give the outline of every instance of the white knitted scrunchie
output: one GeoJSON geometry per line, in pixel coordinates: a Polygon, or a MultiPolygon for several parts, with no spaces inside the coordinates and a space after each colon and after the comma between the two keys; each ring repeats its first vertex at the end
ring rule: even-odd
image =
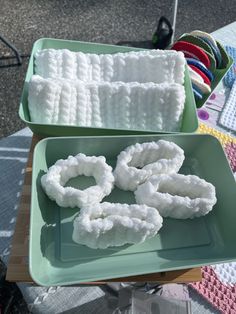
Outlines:
{"type": "Polygon", "coordinates": [[[177,145],[175,143],[163,140],[160,140],[156,142],[148,142],[140,144],[138,143],[134,145],[128,147],[118,155],[116,167],[114,171],[115,182],[116,186],[124,190],[135,191],[138,185],[146,181],[151,175],[158,174],[165,174],[174,173],[178,172],[183,163],[184,159],[184,151],[177,145]]]}
{"type": "Polygon", "coordinates": [[[94,156],[87,156],[81,153],[73,157],[74,156],[70,156],[65,160],[59,160],[52,166],[51,166],[46,174],[42,176],[41,180],[42,186],[49,198],[55,201],[59,206],[66,207],[80,207],[99,202],[107,195],[109,195],[114,185],[114,178],[112,173],[112,169],[106,162],[105,157],[101,156],[98,157],[94,156]],[[77,189],[69,186],[65,187],[66,182],[70,179],[80,175],[93,176],[97,184],[89,187],[83,190],[77,189]]]}
{"type": "Polygon", "coordinates": [[[153,176],[146,182],[138,187],[137,191],[135,191],[135,197],[138,204],[145,204],[148,206],[155,207],[163,217],[169,217],[179,219],[185,219],[203,216],[209,213],[212,209],[216,202],[216,197],[215,188],[212,184],[205,181],[205,180],[193,175],[169,174],[171,175],[163,175],[153,176]]]}
{"type": "Polygon", "coordinates": [[[104,249],[111,246],[120,246],[129,243],[140,243],[156,235],[159,230],[162,226],[163,219],[155,208],[152,208],[145,205],[112,203],[105,202],[103,203],[90,205],[81,209],[79,215],[75,218],[74,222],[73,239],[76,243],[83,244],[95,249],[99,248],[104,249]]]}

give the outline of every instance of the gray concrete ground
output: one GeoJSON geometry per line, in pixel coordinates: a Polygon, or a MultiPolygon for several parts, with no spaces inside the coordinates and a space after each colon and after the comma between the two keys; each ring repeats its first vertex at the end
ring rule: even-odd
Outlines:
{"type": "MultiPolygon", "coordinates": [[[[170,18],[172,14],[172,1],[136,0],[63,0],[0,0],[1,13],[0,18],[0,24],[1,34],[10,40],[20,51],[24,55],[29,55],[34,41],[42,37],[49,37],[108,43],[115,43],[127,41],[136,46],[142,46],[151,38],[156,26],[156,22],[162,14],[170,18]]],[[[196,29],[211,32],[234,21],[236,17],[235,0],[193,0],[189,1],[179,0],[176,33],[177,37],[183,33],[196,29]]],[[[0,68],[0,137],[6,136],[24,127],[18,116],[18,106],[25,74],[27,67],[28,58],[24,57],[22,66],[14,67],[0,68]]],[[[0,44],[0,56],[8,54],[7,50],[0,44]]]]}

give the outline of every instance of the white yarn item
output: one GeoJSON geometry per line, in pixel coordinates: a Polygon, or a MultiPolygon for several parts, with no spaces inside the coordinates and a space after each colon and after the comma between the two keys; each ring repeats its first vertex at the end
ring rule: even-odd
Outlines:
{"type": "Polygon", "coordinates": [[[103,203],[87,206],[81,209],[79,214],[74,221],[73,239],[76,243],[83,244],[94,249],[104,249],[113,246],[121,246],[128,243],[140,243],[155,236],[162,226],[163,220],[155,208],[148,207],[145,205],[139,205],[135,204],[131,205],[125,204],[104,202],[103,203]]]}
{"type": "Polygon", "coordinates": [[[99,82],[103,81],[112,82],[118,81],[129,82],[138,82],[143,83],[148,82],[161,83],[163,82],[184,84],[185,59],[183,53],[171,50],[157,50],[135,51],[122,53],[106,54],[95,54],[79,52],[75,52],[65,49],[43,49],[35,53],[35,73],[45,78],[63,78],[71,80],[80,80],[86,82],[91,81],[95,81],[99,82]]]}
{"type": "Polygon", "coordinates": [[[99,83],[86,83],[79,81],[72,81],[61,79],[44,79],[39,76],[33,76],[29,82],[28,101],[28,106],[32,122],[47,124],[72,125],[84,127],[93,127],[119,129],[166,131],[179,131],[181,127],[182,117],[185,99],[185,91],[183,86],[175,83],[171,84],[165,83],[161,84],[147,83],[143,84],[137,83],[125,83],[121,82],[111,83],[107,82],[99,83]]]}
{"type": "Polygon", "coordinates": [[[138,204],[145,204],[148,206],[154,207],[157,209],[161,216],[181,219],[193,218],[203,216],[207,214],[211,211],[217,200],[216,198],[215,187],[210,183],[194,175],[183,175],[175,173],[176,174],[153,176],[146,182],[138,187],[135,193],[135,199],[138,204]]]}
{"type": "Polygon", "coordinates": [[[184,151],[177,145],[175,143],[163,140],[160,140],[156,142],[148,142],[140,144],[138,142],[134,145],[128,147],[118,155],[116,167],[114,171],[115,185],[121,189],[126,190],[135,191],[139,184],[141,184],[153,175],[158,174],[165,174],[174,173],[178,172],[182,165],[184,160],[184,151]]]}
{"type": "Polygon", "coordinates": [[[222,126],[235,132],[236,132],[236,81],[235,81],[231,90],[228,98],[222,112],[221,111],[219,122],[222,126]]]}
{"type": "Polygon", "coordinates": [[[226,263],[211,265],[218,278],[223,284],[233,286],[236,284],[236,262],[229,262],[231,263],[226,263]]]}
{"type": "Polygon", "coordinates": [[[106,162],[105,157],[101,156],[98,157],[94,156],[87,156],[84,154],[80,153],[75,156],[69,156],[66,160],[60,159],[54,165],[49,168],[47,173],[41,177],[41,183],[44,190],[50,199],[56,201],[57,204],[62,207],[69,207],[73,208],[100,202],[105,196],[110,194],[114,185],[114,178],[112,173],[112,169],[106,162]],[[69,186],[65,187],[65,185],[69,179],[74,178],[81,175],[92,176],[95,178],[96,184],[83,190],[78,189],[69,186]]]}

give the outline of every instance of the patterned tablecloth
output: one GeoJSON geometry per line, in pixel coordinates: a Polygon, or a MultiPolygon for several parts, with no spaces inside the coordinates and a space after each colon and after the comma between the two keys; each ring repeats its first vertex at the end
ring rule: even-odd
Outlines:
{"type": "MultiPolygon", "coordinates": [[[[232,129],[224,128],[220,122],[222,121],[222,112],[228,114],[228,125],[232,125],[229,120],[234,121],[236,114],[231,114],[236,111],[236,93],[232,92],[233,87],[235,89],[235,82],[231,90],[227,88],[221,83],[213,93],[210,98],[202,108],[198,109],[198,115],[200,124],[198,132],[211,134],[219,139],[224,149],[233,172],[236,173],[236,134],[232,129]],[[230,102],[231,102],[230,107],[226,108],[229,97],[231,97],[230,102]],[[233,105],[234,110],[231,109],[233,105]]],[[[203,267],[202,272],[203,278],[201,282],[193,283],[189,285],[192,288],[212,304],[217,311],[223,313],[236,314],[236,263],[226,263],[211,266],[203,267]]],[[[225,45],[228,45],[236,47],[236,22],[221,29],[213,34],[215,38],[225,45]]]]}

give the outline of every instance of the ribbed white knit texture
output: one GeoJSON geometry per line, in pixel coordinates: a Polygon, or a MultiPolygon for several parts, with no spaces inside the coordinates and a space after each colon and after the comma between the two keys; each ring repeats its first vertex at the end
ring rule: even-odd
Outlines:
{"type": "Polygon", "coordinates": [[[183,84],[184,80],[185,59],[183,53],[171,50],[164,51],[160,50],[133,51],[124,53],[106,54],[95,54],[79,52],[75,52],[65,49],[45,49],[35,53],[35,73],[45,78],[63,78],[73,80],[81,80],[85,82],[92,81],[102,81],[113,82],[117,81],[128,82],[137,82],[141,83],[150,82],[159,83],[166,82],[183,84]]]}
{"type": "Polygon", "coordinates": [[[174,83],[164,83],[160,84],[148,83],[128,83],[116,82],[112,83],[106,82],[97,82],[85,83],[81,81],[71,81],[64,79],[44,79],[36,75],[31,78],[29,84],[28,105],[32,122],[50,124],[71,125],[89,127],[102,127],[106,128],[148,130],[159,131],[179,131],[184,107],[185,97],[184,86],[174,83]]]}

